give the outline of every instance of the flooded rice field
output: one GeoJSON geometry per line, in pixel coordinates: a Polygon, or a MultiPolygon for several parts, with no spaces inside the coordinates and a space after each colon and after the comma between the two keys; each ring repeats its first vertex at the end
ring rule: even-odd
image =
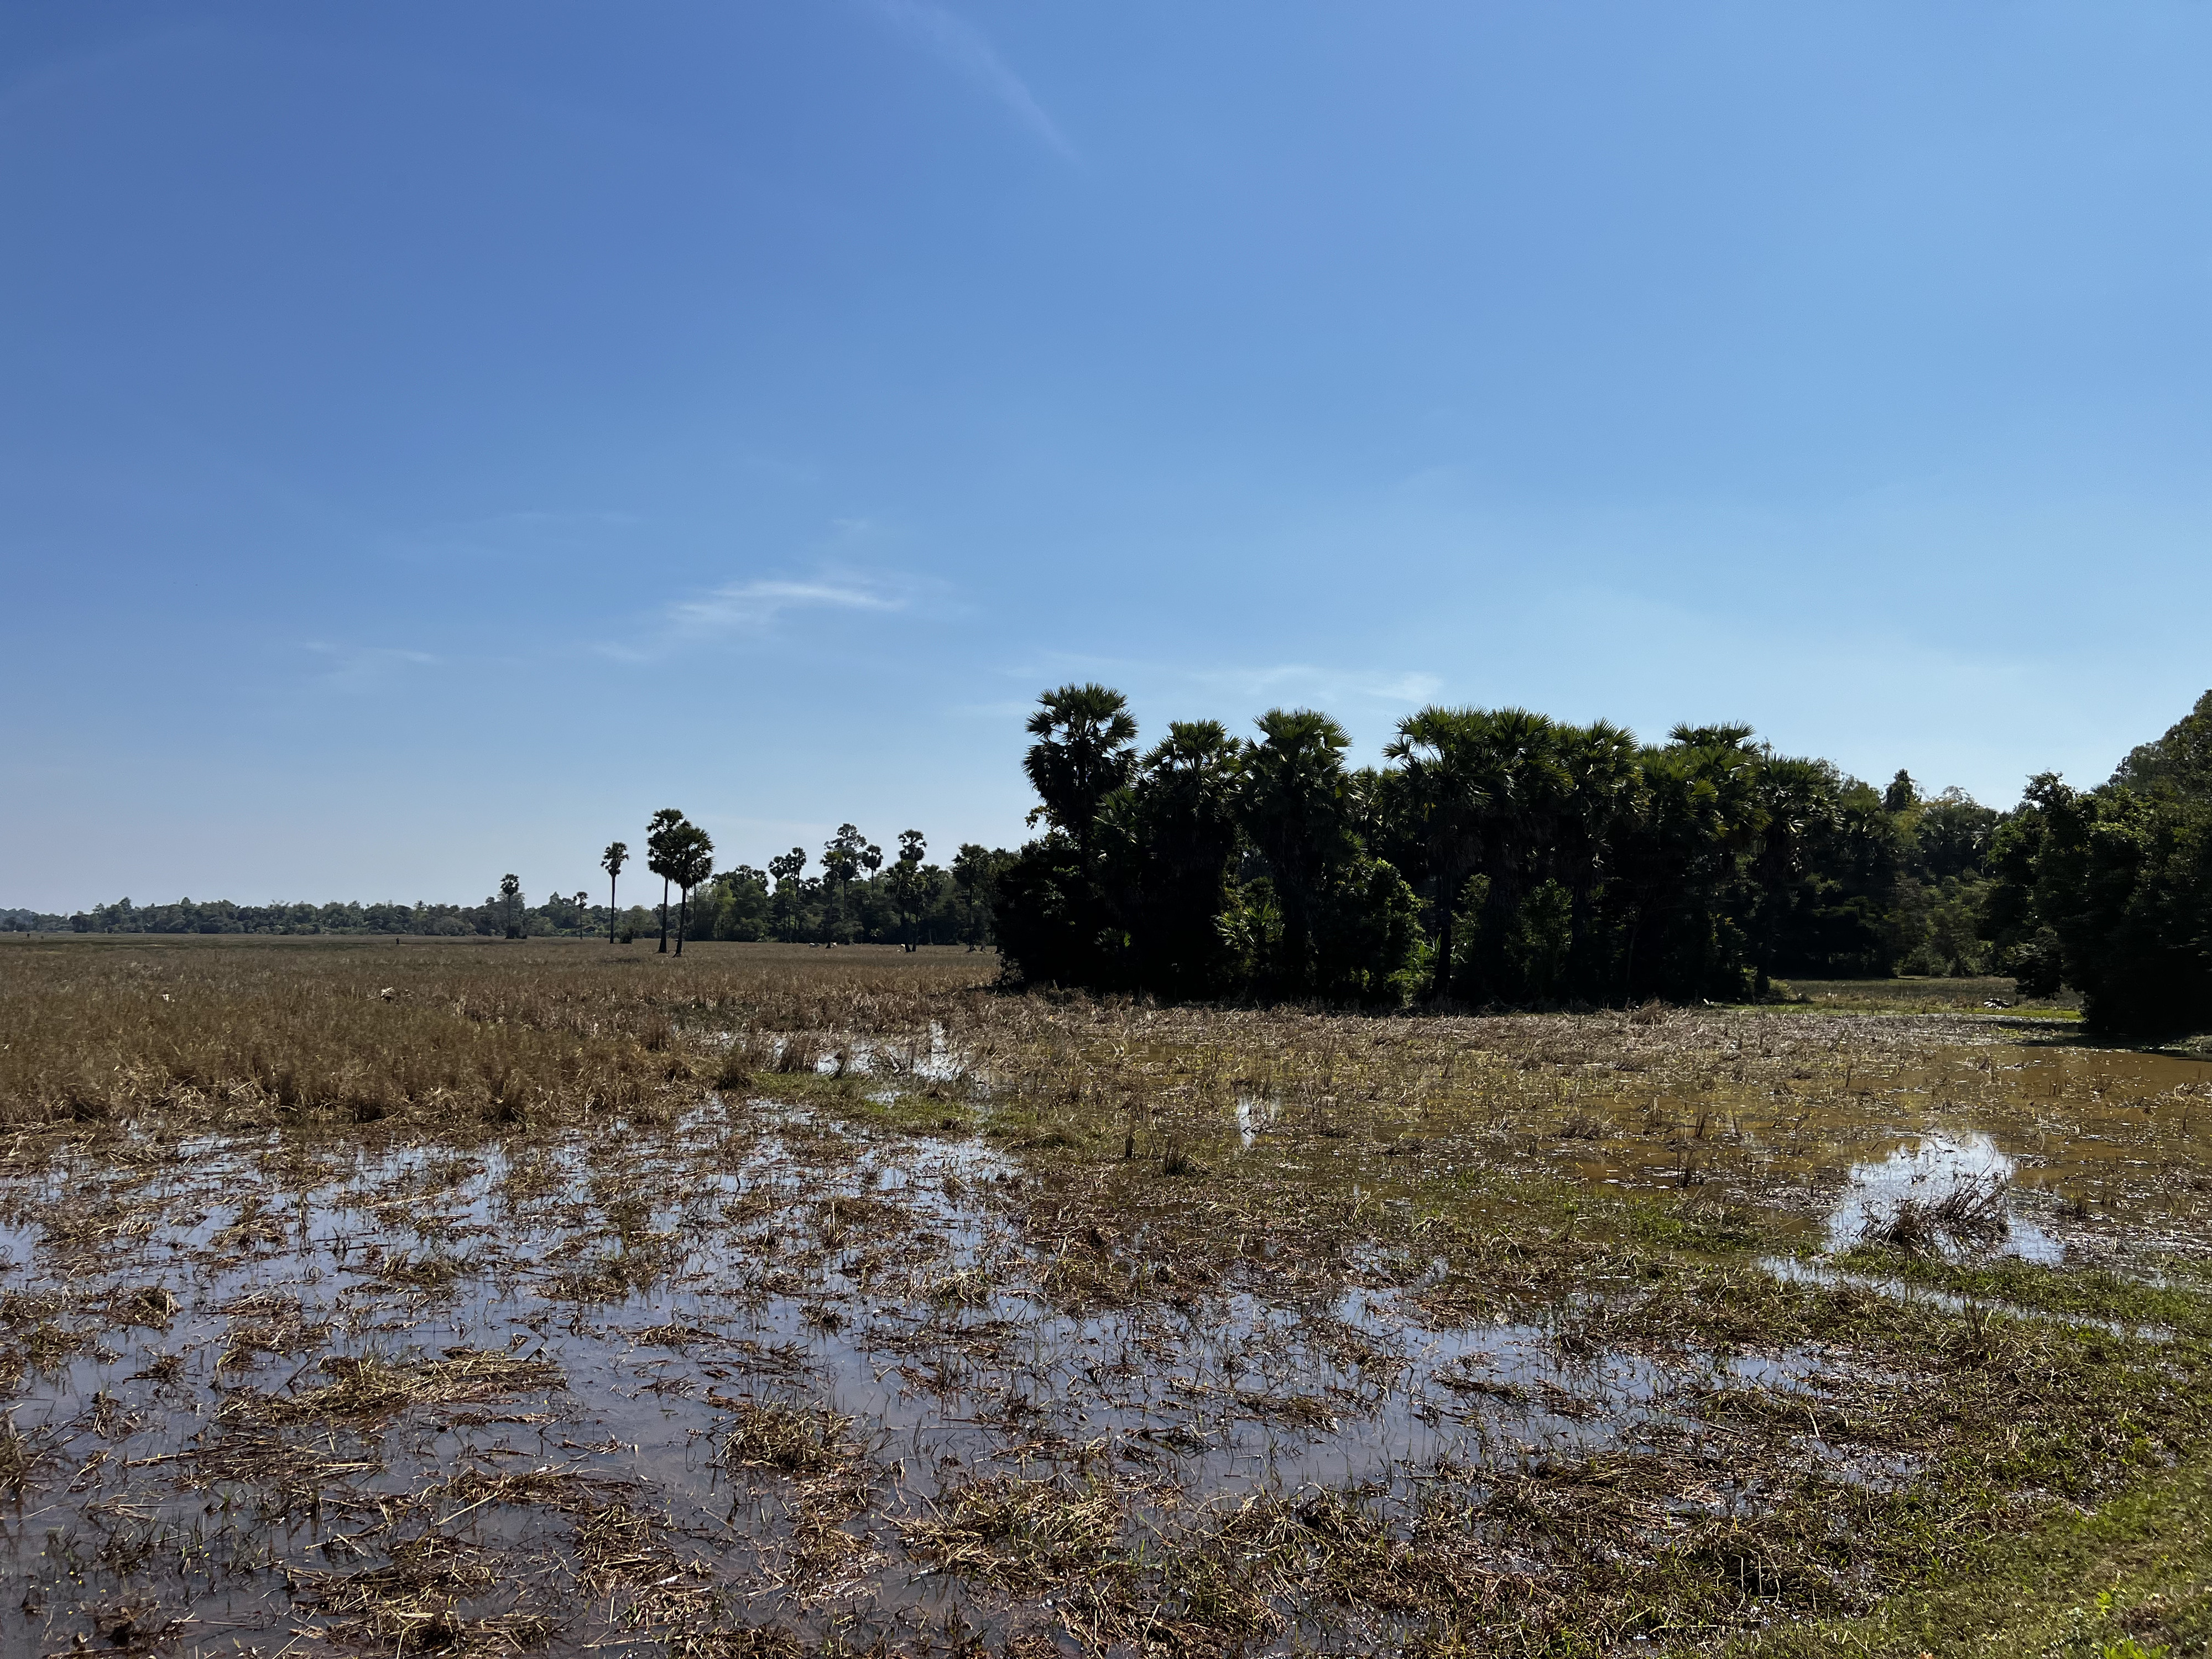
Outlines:
{"type": "MultiPolygon", "coordinates": [[[[2027,1023],[1715,1010],[1423,1020],[1063,1004],[805,964],[715,980],[706,952],[684,995],[475,984],[456,1013],[451,961],[331,977],[365,1016],[554,1033],[599,1096],[515,1097],[512,1081],[452,1069],[366,1114],[373,1078],[286,1097],[274,1038],[241,1061],[148,1049],[0,1142],[1,1652],[1139,1653],[1714,1651],[1751,1632],[1863,1611],[1978,1536],[2097,1501],[2202,1442],[2212,1306],[2212,1066],[2091,1049],[2027,1023]]],[[[191,967],[156,962],[125,1012],[202,996],[191,967]]]]}

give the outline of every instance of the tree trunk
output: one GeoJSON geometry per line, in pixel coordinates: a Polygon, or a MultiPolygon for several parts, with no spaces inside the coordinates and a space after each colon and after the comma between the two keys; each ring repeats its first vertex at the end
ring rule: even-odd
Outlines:
{"type": "Polygon", "coordinates": [[[611,945],[616,943],[617,914],[616,899],[617,878],[611,874],[610,885],[610,911],[609,939],[611,945]]]}
{"type": "Polygon", "coordinates": [[[1433,970],[1431,998],[1432,1001],[1443,1001],[1449,993],[1453,967],[1454,923],[1456,894],[1455,884],[1450,878],[1440,872],[1437,878],[1438,945],[1437,957],[1433,970]]]}
{"type": "Polygon", "coordinates": [[[689,887],[682,890],[679,900],[676,950],[674,953],[679,958],[683,952],[685,929],[688,920],[688,897],[689,887]]]}
{"type": "Polygon", "coordinates": [[[664,878],[664,897],[659,908],[660,916],[660,934],[657,953],[666,953],[668,950],[668,896],[670,887],[668,879],[664,878]]]}

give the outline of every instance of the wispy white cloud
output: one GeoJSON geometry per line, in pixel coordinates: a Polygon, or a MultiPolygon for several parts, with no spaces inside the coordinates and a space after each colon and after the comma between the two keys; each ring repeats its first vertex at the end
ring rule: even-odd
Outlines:
{"type": "Polygon", "coordinates": [[[680,648],[724,640],[770,635],[788,617],[803,612],[845,613],[855,617],[895,613],[910,609],[924,589],[910,580],[831,568],[805,577],[764,577],[737,580],[666,604],[644,635],[624,641],[603,641],[594,648],[602,655],[632,663],[654,660],[680,648]]]}
{"type": "Polygon", "coordinates": [[[919,42],[1012,113],[1024,126],[1064,158],[1074,159],[1073,148],[1021,77],[1000,56],[986,36],[975,26],[929,0],[878,0],[878,9],[904,33],[919,42]]]}
{"type": "Polygon", "coordinates": [[[794,610],[822,609],[872,612],[894,611],[906,608],[908,597],[868,581],[848,579],[806,580],[757,580],[728,584],[698,598],[678,601],[668,607],[667,618],[671,629],[682,635],[698,636],[766,629],[785,614],[794,610]]]}
{"type": "Polygon", "coordinates": [[[386,689],[411,670],[436,664],[440,659],[429,653],[408,648],[355,646],[308,641],[303,647],[320,659],[324,666],[315,678],[325,689],[358,695],[370,694],[386,689]]]}

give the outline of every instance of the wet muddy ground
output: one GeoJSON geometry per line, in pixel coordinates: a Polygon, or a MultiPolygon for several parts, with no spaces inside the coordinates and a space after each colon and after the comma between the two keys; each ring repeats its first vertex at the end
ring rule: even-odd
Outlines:
{"type": "MultiPolygon", "coordinates": [[[[559,1034],[578,1076],[659,1075],[665,1091],[578,1106],[425,1097],[375,1117],[255,1075],[154,1078],[155,1057],[125,1057],[137,1091],[15,1127],[0,1170],[0,1364],[9,1387],[0,1651],[1148,1652],[1714,1650],[1741,1632],[1863,1608],[1971,1540],[2119,1489],[2202,1443],[2212,1314],[2212,1065],[2074,1046],[2069,1030],[1987,1016],[1897,1020],[1793,1011],[1416,1019],[1059,1004],[897,978],[904,965],[748,967],[759,981],[659,979],[588,1032],[567,1014],[605,988],[451,986],[485,969],[451,954],[331,985],[370,1012],[559,1034]]],[[[120,1008],[216,994],[161,962],[120,1008]]]]}

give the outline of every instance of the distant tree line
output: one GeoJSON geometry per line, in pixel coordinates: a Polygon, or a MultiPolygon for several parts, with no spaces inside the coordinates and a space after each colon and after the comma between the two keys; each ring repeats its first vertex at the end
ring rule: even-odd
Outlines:
{"type": "Polygon", "coordinates": [[[106,933],[216,933],[532,937],[584,936],[605,930],[605,906],[591,906],[586,895],[552,895],[535,906],[525,902],[518,884],[514,890],[489,896],[479,905],[337,902],[246,905],[227,901],[179,900],[170,903],[139,905],[126,898],[71,914],[41,913],[22,908],[0,911],[0,932],[106,933]]]}
{"type": "Polygon", "coordinates": [[[556,893],[531,904],[512,873],[479,905],[334,902],[246,905],[220,900],[138,906],[128,898],[70,915],[0,909],[0,933],[333,934],[518,938],[659,938],[676,953],[685,940],[778,940],[826,945],[860,943],[987,947],[994,943],[993,901],[996,875],[1012,855],[975,844],[962,845],[947,870],[929,863],[922,832],[903,830],[890,859],[848,823],[822,848],[815,874],[804,847],[771,859],[766,872],[744,864],[716,872],[711,840],[678,811],[665,808],[647,828],[647,869],[662,881],[665,904],[617,906],[614,900],[630,854],[625,842],[612,842],[601,855],[610,901],[598,903],[589,892],[556,893]]]}
{"type": "Polygon", "coordinates": [[[1604,721],[1580,726],[1518,709],[1425,708],[1401,722],[1381,768],[1351,768],[1344,728],[1314,710],[1270,710],[1248,740],[1212,721],[1176,722],[1147,750],[1119,692],[1091,684],[1047,692],[1030,720],[1026,768],[1043,830],[997,875],[997,929],[1010,973],[1023,980],[1176,997],[1522,1005],[1757,998],[1780,978],[2011,974],[2033,991],[2080,987],[2091,1019],[2121,1030],[2211,1024],[2212,696],[2162,740],[2135,751],[2111,784],[2083,794],[2039,777],[2021,808],[2002,813],[1953,788],[1929,797],[1905,771],[1880,790],[1825,761],[1778,755],[1746,725],[1679,726],[1657,745],[1604,721]]]}

